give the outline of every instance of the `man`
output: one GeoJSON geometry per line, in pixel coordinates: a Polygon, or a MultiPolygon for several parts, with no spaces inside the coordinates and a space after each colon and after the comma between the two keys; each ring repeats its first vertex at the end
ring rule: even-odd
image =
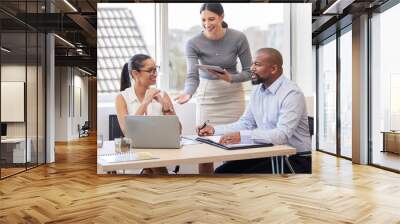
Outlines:
{"type": "MultiPolygon", "coordinates": [[[[256,51],[256,56],[251,68],[252,76],[251,80],[253,85],[257,85],[252,92],[250,100],[245,112],[238,121],[230,124],[213,127],[208,125],[203,128],[198,127],[198,133],[200,136],[211,135],[223,135],[220,140],[220,144],[234,144],[251,139],[256,142],[269,143],[276,145],[286,144],[296,148],[297,154],[288,158],[296,173],[311,173],[311,156],[303,156],[310,153],[311,147],[311,139],[308,126],[308,119],[305,104],[305,100],[304,95],[297,85],[282,75],[283,71],[282,65],[283,61],[280,52],[272,48],[263,48],[256,51]]],[[[226,162],[215,170],[216,173],[271,173],[271,167],[270,158],[261,158],[226,162]]],[[[287,165],[285,165],[285,172],[289,172],[287,165]]]]}

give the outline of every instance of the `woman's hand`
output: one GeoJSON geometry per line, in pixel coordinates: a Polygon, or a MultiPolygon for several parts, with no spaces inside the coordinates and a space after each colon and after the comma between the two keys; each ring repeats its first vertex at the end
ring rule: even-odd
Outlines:
{"type": "Polygon", "coordinates": [[[144,104],[150,104],[152,100],[157,98],[157,96],[160,92],[160,90],[155,88],[150,88],[146,91],[143,101],[144,104]]]}
{"type": "Polygon", "coordinates": [[[228,70],[224,69],[224,73],[220,73],[213,70],[208,69],[208,72],[213,75],[217,78],[221,80],[223,80],[229,83],[231,83],[232,79],[232,75],[228,72],[226,71],[228,70]]]}
{"type": "Polygon", "coordinates": [[[173,104],[169,96],[166,92],[163,92],[162,96],[159,97],[161,97],[159,102],[160,102],[162,106],[162,110],[165,116],[166,115],[175,115],[175,113],[174,109],[173,104]]]}
{"type": "Polygon", "coordinates": [[[180,104],[183,104],[187,102],[191,99],[192,95],[190,94],[182,94],[177,97],[173,99],[175,100],[175,101],[180,104]]]}

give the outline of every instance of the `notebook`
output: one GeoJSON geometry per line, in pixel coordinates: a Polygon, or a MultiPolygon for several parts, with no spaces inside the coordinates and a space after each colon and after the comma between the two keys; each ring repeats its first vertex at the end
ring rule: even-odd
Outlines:
{"type": "Polygon", "coordinates": [[[138,154],[131,151],[127,152],[115,153],[107,154],[103,154],[98,156],[102,158],[101,159],[109,163],[115,163],[132,161],[147,160],[156,159],[160,159],[155,157],[150,156],[146,157],[141,156],[141,157],[137,155],[138,154]]]}
{"type": "Polygon", "coordinates": [[[232,150],[241,149],[251,148],[268,147],[273,146],[273,144],[267,143],[257,143],[251,140],[250,140],[247,142],[242,142],[238,144],[221,144],[219,143],[220,139],[223,136],[206,136],[202,137],[197,137],[196,139],[197,141],[205,143],[218,147],[228,150],[232,150]]]}

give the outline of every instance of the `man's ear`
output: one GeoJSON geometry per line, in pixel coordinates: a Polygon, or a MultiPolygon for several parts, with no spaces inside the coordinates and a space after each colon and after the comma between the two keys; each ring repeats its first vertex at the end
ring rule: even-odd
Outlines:
{"type": "Polygon", "coordinates": [[[276,65],[271,66],[273,67],[273,69],[272,73],[275,75],[279,73],[279,67],[280,66],[276,65]]]}

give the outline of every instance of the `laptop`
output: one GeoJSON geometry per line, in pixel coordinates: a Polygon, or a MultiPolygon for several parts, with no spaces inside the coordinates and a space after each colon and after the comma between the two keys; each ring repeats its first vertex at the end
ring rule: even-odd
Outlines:
{"type": "Polygon", "coordinates": [[[144,148],[167,149],[177,149],[181,147],[180,142],[180,129],[179,120],[176,115],[164,115],[162,116],[127,116],[125,120],[127,131],[126,137],[130,138],[134,148],[144,148]]]}

